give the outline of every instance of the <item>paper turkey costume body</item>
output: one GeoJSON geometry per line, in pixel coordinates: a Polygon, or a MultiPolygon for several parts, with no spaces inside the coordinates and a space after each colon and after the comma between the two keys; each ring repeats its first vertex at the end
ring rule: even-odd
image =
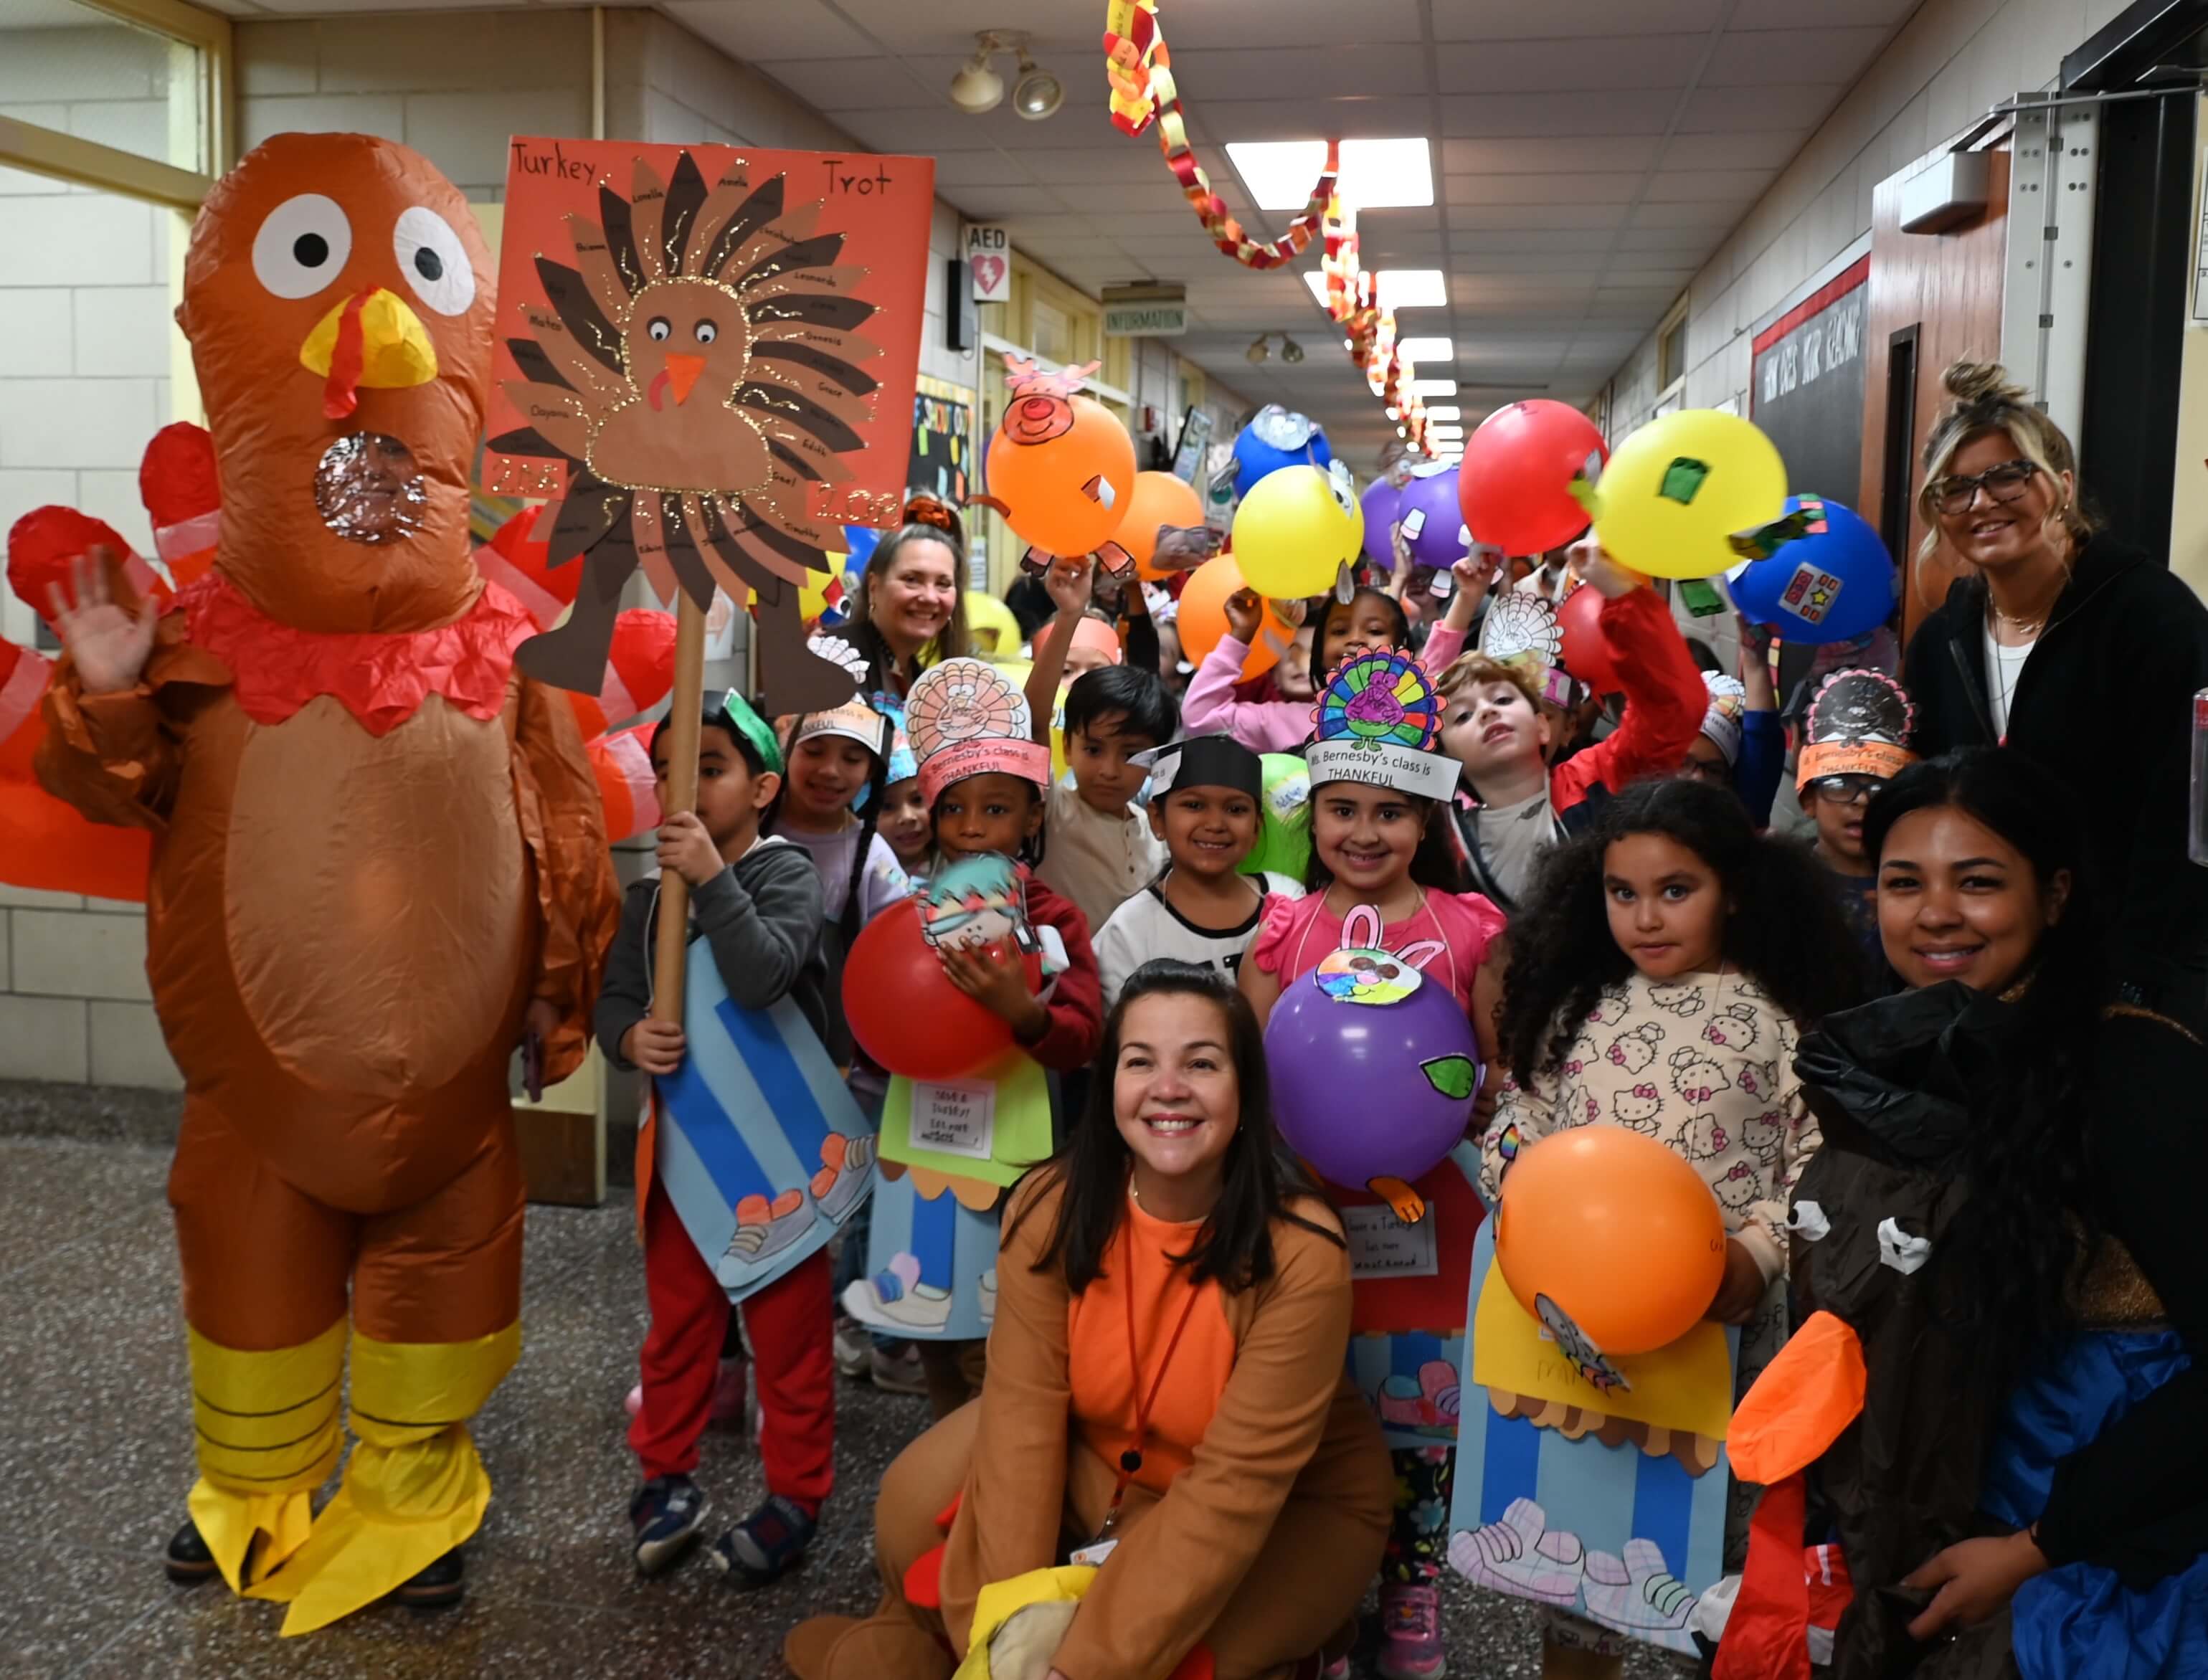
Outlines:
{"type": "Polygon", "coordinates": [[[283,135],[256,148],[210,195],[193,231],[179,320],[191,342],[223,481],[216,567],[173,603],[134,689],[88,694],[66,660],[50,689],[39,779],[90,817],[153,831],[147,964],[157,1011],[187,1088],[173,1176],[201,1476],[189,1503],[200,1534],[233,1588],[290,1604],[287,1634],[321,1626],[399,1587],[474,1533],[489,1491],[465,1426],[517,1354],[523,1185],[510,1116],[507,1070],[532,999],[557,1010],[544,1073],[561,1077],[581,1060],[591,994],[617,908],[598,803],[570,705],[513,670],[512,650],[536,627],[513,596],[479,578],[468,543],[469,475],[491,362],[492,272],[462,195],[413,152],[365,135],[283,135]],[[337,1464],[350,1308],[352,1452],[336,1498],[311,1517],[309,1497],[337,1464]]]}

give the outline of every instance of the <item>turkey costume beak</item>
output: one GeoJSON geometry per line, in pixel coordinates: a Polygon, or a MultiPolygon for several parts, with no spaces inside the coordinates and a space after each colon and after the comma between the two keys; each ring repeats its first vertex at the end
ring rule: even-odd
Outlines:
{"type": "Polygon", "coordinates": [[[402,299],[382,287],[369,287],[339,303],[315,325],[301,345],[301,364],[326,381],[324,414],[333,421],[349,417],[357,406],[358,388],[399,389],[425,384],[437,378],[439,369],[435,349],[419,318],[402,299]]]}

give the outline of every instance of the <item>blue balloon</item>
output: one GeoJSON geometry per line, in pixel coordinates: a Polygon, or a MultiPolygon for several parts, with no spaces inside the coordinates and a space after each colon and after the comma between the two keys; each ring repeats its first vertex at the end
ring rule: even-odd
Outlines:
{"type": "MultiPolygon", "coordinates": [[[[1827,531],[1785,543],[1767,558],[1748,562],[1725,575],[1734,605],[1751,622],[1773,625],[1785,640],[1809,646],[1848,640],[1872,631],[1889,619],[1898,601],[1899,574],[1877,532],[1849,507],[1823,498],[1827,531]]],[[[1789,513],[1797,511],[1803,501],[1797,495],[1785,504],[1789,513]]]]}
{"type": "Polygon", "coordinates": [[[1330,447],[1323,431],[1308,417],[1273,405],[1263,409],[1237,436],[1233,451],[1236,470],[1234,486],[1238,499],[1247,496],[1252,485],[1269,474],[1288,465],[1311,465],[1325,470],[1332,460],[1330,447]]]}

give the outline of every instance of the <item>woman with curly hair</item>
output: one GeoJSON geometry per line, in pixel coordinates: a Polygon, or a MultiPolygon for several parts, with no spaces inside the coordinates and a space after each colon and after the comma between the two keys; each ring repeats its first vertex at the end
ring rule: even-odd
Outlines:
{"type": "MultiPolygon", "coordinates": [[[[1508,1077],[1483,1152],[1482,1191],[1491,1200],[1509,1196],[1509,1170],[1521,1146],[1570,1126],[1616,1124],[1658,1140],[1695,1166],[1715,1194],[1729,1232],[1723,1277],[1706,1316],[1741,1327],[1741,1385],[1777,1352],[1786,1334],[1787,1196],[1820,1143],[1791,1067],[1800,1032],[1854,999],[1859,963],[1839,909],[1815,862],[1797,844],[1760,834],[1731,789],[1671,778],[1635,784],[1602,808],[1593,827],[1543,860],[1528,907],[1513,926],[1497,1032],[1508,1077]]],[[[1622,1637],[1565,1612],[1544,1609],[1544,1675],[1616,1676],[1627,1647],[1622,1637]]],[[[1745,1551],[1745,1513],[1737,1511],[1726,1533],[1731,1563],[1745,1551]]]]}
{"type": "MultiPolygon", "coordinates": [[[[2150,1680],[2208,1671],[2208,1453],[2199,1437],[2208,1371],[2197,1363],[2208,1293],[2196,1230],[2208,1140],[2197,1119],[2208,1058],[2187,1029],[2129,1005],[2103,1008],[2094,898],[2073,807],[2049,773],[2015,752],[1978,749],[1906,768],[1871,803],[1864,837],[1879,866],[1879,920],[1886,959],[1910,990],[1834,1016],[1803,1040],[1798,1069],[1826,1143],[1796,1187],[1797,1309],[1820,1317],[1749,1398],[1735,1428],[1780,1407],[1797,1442],[1813,1417],[1827,1426],[1791,1455],[1747,1453],[1743,1470],[1772,1482],[1805,1470],[1815,1539],[1836,1533],[1855,1595],[1838,1626],[1831,1672],[1840,1680],[1909,1673],[1925,1680],[2150,1680]]],[[[1785,1620],[1755,1601],[1753,1558],[1726,1637],[1791,1646],[1785,1620]]],[[[1771,1528],[1775,1565],[1800,1580],[1799,1539],[1758,1517],[1758,1557],[1771,1528]]]]}

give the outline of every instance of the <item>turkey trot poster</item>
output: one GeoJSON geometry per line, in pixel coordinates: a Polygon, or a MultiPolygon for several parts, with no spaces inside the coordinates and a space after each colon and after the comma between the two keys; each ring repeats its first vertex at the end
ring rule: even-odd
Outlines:
{"type": "Polygon", "coordinates": [[[901,513],[910,445],[927,264],[933,165],[930,159],[516,137],[511,143],[501,244],[495,375],[488,417],[483,489],[490,495],[552,498],[550,561],[586,556],[585,581],[568,624],[522,648],[523,668],[561,687],[596,682],[620,587],[640,567],[663,602],[680,591],[705,608],[716,587],[756,601],[762,627],[762,677],[779,711],[826,709],[850,693],[850,678],[804,651],[797,590],[846,545],[840,526],[891,527],[901,513]]]}

